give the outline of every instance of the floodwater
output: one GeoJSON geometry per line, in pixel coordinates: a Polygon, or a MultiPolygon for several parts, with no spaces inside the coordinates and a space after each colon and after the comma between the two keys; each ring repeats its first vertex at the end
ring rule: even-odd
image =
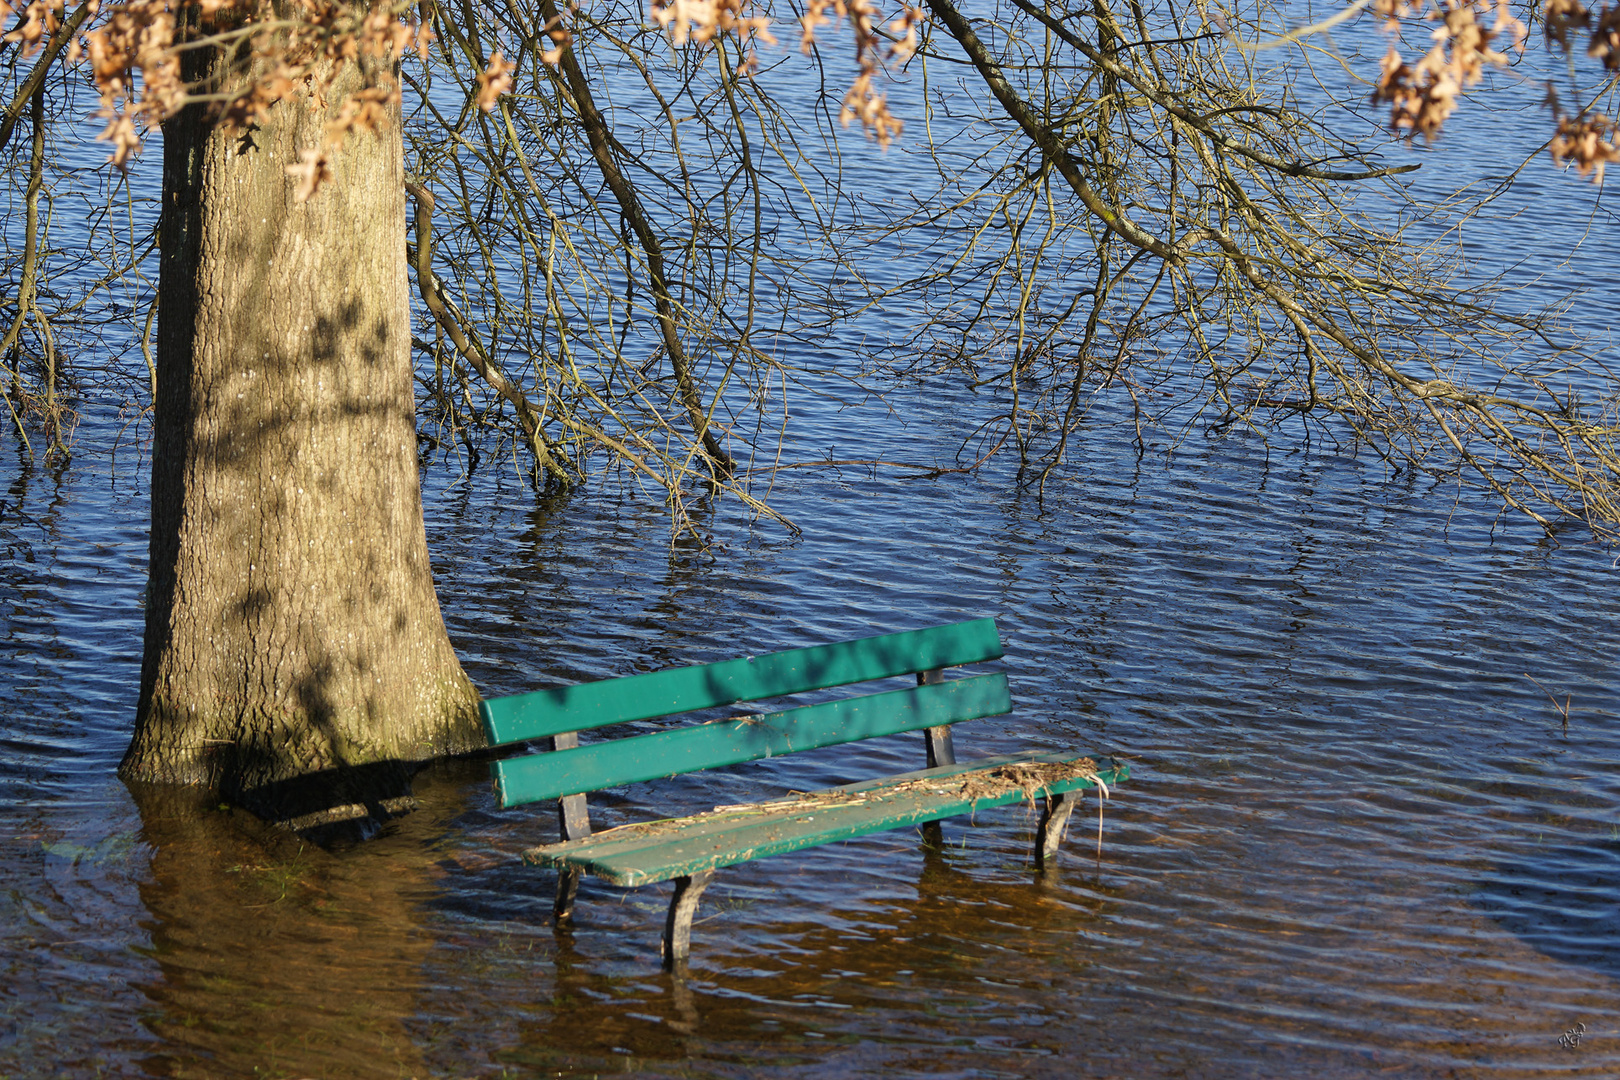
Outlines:
{"type": "MultiPolygon", "coordinates": [[[[483,764],[450,762],[418,778],[419,808],[368,840],[327,849],[171,792],[131,792],[113,773],[130,731],[138,676],[146,512],[143,466],[111,411],[89,412],[69,467],[33,463],[8,443],[0,469],[0,1075],[422,1077],[431,1076],[1528,1077],[1620,1075],[1620,632],[1614,554],[1569,528],[1555,544],[1474,494],[1412,481],[1330,447],[1202,438],[1136,455],[1130,424],[1099,409],[1078,456],[1036,499],[1002,467],[925,481],[856,469],[784,473],[772,501],[804,530],[796,537],[723,504],[699,518],[708,542],[675,542],[658,500],[607,486],[540,502],[506,469],[428,471],[427,528],[449,634],[485,695],[992,615],[1000,622],[1016,712],[957,729],[959,755],[1077,747],[1128,758],[1134,774],[1107,806],[1100,859],[1089,800],[1053,873],[1029,868],[1030,814],[1015,807],[945,824],[941,848],[903,830],[723,871],[705,895],[684,980],[661,972],[657,946],[668,886],[628,891],[586,883],[572,929],[551,925],[551,876],[521,867],[518,852],[557,835],[549,809],[496,810],[483,764]]],[[[597,827],[921,767],[920,740],[905,736],[601,793],[592,804],[597,827]]],[[[978,405],[966,392],[935,386],[877,402],[796,401],[787,456],[950,457],[978,405]]],[[[1581,273],[1560,258],[1597,213],[1584,264],[1600,311],[1617,304],[1614,222],[1579,182],[1536,164],[1561,201],[1484,241],[1529,280],[1581,273]]],[[[1442,148],[1446,169],[1476,168],[1497,143],[1442,148]]]]}

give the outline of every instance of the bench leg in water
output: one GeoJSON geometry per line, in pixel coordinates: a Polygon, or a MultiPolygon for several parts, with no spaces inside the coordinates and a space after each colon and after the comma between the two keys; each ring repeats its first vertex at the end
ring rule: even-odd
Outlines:
{"type": "Polygon", "coordinates": [[[665,969],[674,970],[685,961],[689,953],[692,922],[702,893],[715,877],[715,870],[675,878],[675,887],[667,916],[662,945],[663,962],[665,969]]]}
{"type": "Polygon", "coordinates": [[[942,827],[938,820],[924,822],[920,828],[920,834],[924,849],[935,852],[943,851],[945,842],[942,827]]]}
{"type": "Polygon", "coordinates": [[[1055,859],[1065,829],[1073,811],[1080,800],[1080,792],[1067,792],[1047,796],[1044,800],[1034,846],[1033,858],[1037,870],[1046,869],[1055,859]]]}
{"type": "Polygon", "coordinates": [[[556,895],[554,902],[554,923],[560,924],[571,919],[581,878],[580,871],[571,869],[564,869],[559,872],[556,895]]]}
{"type": "MultiPolygon", "coordinates": [[[[590,835],[591,830],[586,799],[583,794],[569,794],[558,800],[558,815],[560,832],[565,841],[579,840],[590,835]]],[[[554,905],[554,923],[559,925],[571,918],[581,878],[580,871],[572,869],[563,869],[560,873],[554,905]]],[[[578,746],[577,731],[556,735],[552,741],[554,751],[570,749],[578,746]]]]}

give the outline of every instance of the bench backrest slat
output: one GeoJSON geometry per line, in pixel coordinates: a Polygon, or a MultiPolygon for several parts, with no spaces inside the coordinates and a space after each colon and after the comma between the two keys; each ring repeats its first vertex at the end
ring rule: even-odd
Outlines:
{"type": "Polygon", "coordinates": [[[808,691],[1000,658],[1004,654],[993,618],[709,664],[674,669],[545,690],[486,701],[480,706],[488,737],[494,745],[808,691]]]}
{"type": "Polygon", "coordinates": [[[493,767],[502,807],[728,765],[804,750],[1001,714],[1012,709],[1006,676],[994,674],[833,701],[762,715],[696,725],[498,762],[493,767]]]}

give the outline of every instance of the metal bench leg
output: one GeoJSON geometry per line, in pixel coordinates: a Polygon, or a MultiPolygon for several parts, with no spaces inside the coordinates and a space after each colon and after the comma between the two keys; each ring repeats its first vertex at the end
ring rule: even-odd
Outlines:
{"type": "Polygon", "coordinates": [[[1037,869],[1045,869],[1049,863],[1055,859],[1064,831],[1072,813],[1081,797],[1079,792],[1067,792],[1047,796],[1044,801],[1034,847],[1034,862],[1037,869]]]}
{"type": "Polygon", "coordinates": [[[923,847],[926,853],[932,853],[936,856],[943,851],[945,841],[941,823],[937,819],[923,823],[920,829],[923,847]]]}
{"type": "MultiPolygon", "coordinates": [[[[565,841],[581,839],[591,834],[587,800],[584,794],[568,794],[558,800],[558,818],[561,835],[565,841]]],[[[571,918],[581,878],[579,870],[565,869],[560,872],[554,904],[554,925],[560,926],[571,918]]],[[[552,751],[571,749],[578,746],[578,732],[568,732],[552,736],[552,751]]]]}
{"type": "Polygon", "coordinates": [[[715,871],[709,870],[692,875],[675,878],[675,887],[668,913],[662,943],[663,964],[666,969],[674,970],[687,959],[690,949],[691,926],[701,894],[715,876],[715,871]]]}
{"type": "MultiPolygon", "coordinates": [[[[924,728],[926,760],[926,768],[932,768],[956,764],[951,729],[949,725],[924,728]]],[[[943,669],[933,669],[916,674],[918,686],[942,684],[945,680],[943,669]]]]}
{"type": "Polygon", "coordinates": [[[556,895],[554,903],[554,921],[559,924],[571,918],[581,878],[580,871],[571,869],[566,869],[559,872],[556,895]]]}
{"type": "MultiPolygon", "coordinates": [[[[956,764],[951,729],[947,726],[924,728],[924,737],[926,768],[931,768],[956,764]]],[[[941,824],[937,820],[924,823],[921,827],[924,849],[931,849],[936,853],[943,850],[944,838],[941,824]]],[[[939,684],[945,682],[943,669],[933,669],[916,674],[918,686],[939,684]]]]}

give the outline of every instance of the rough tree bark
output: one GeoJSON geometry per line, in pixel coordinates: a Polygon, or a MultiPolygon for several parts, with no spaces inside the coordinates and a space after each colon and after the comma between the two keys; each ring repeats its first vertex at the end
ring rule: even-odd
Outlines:
{"type": "Polygon", "coordinates": [[[449,644],[431,578],[417,472],[405,234],[405,196],[399,115],[379,137],[351,134],[316,197],[299,204],[285,166],[322,139],[331,108],[348,90],[342,78],[322,95],[292,94],[247,133],[226,137],[195,104],[166,124],[150,569],[143,668],[135,734],[120,771],[127,779],[204,785],[263,814],[286,815],[357,802],[368,807],[400,787],[408,763],[482,746],[474,691],[449,644]]]}

